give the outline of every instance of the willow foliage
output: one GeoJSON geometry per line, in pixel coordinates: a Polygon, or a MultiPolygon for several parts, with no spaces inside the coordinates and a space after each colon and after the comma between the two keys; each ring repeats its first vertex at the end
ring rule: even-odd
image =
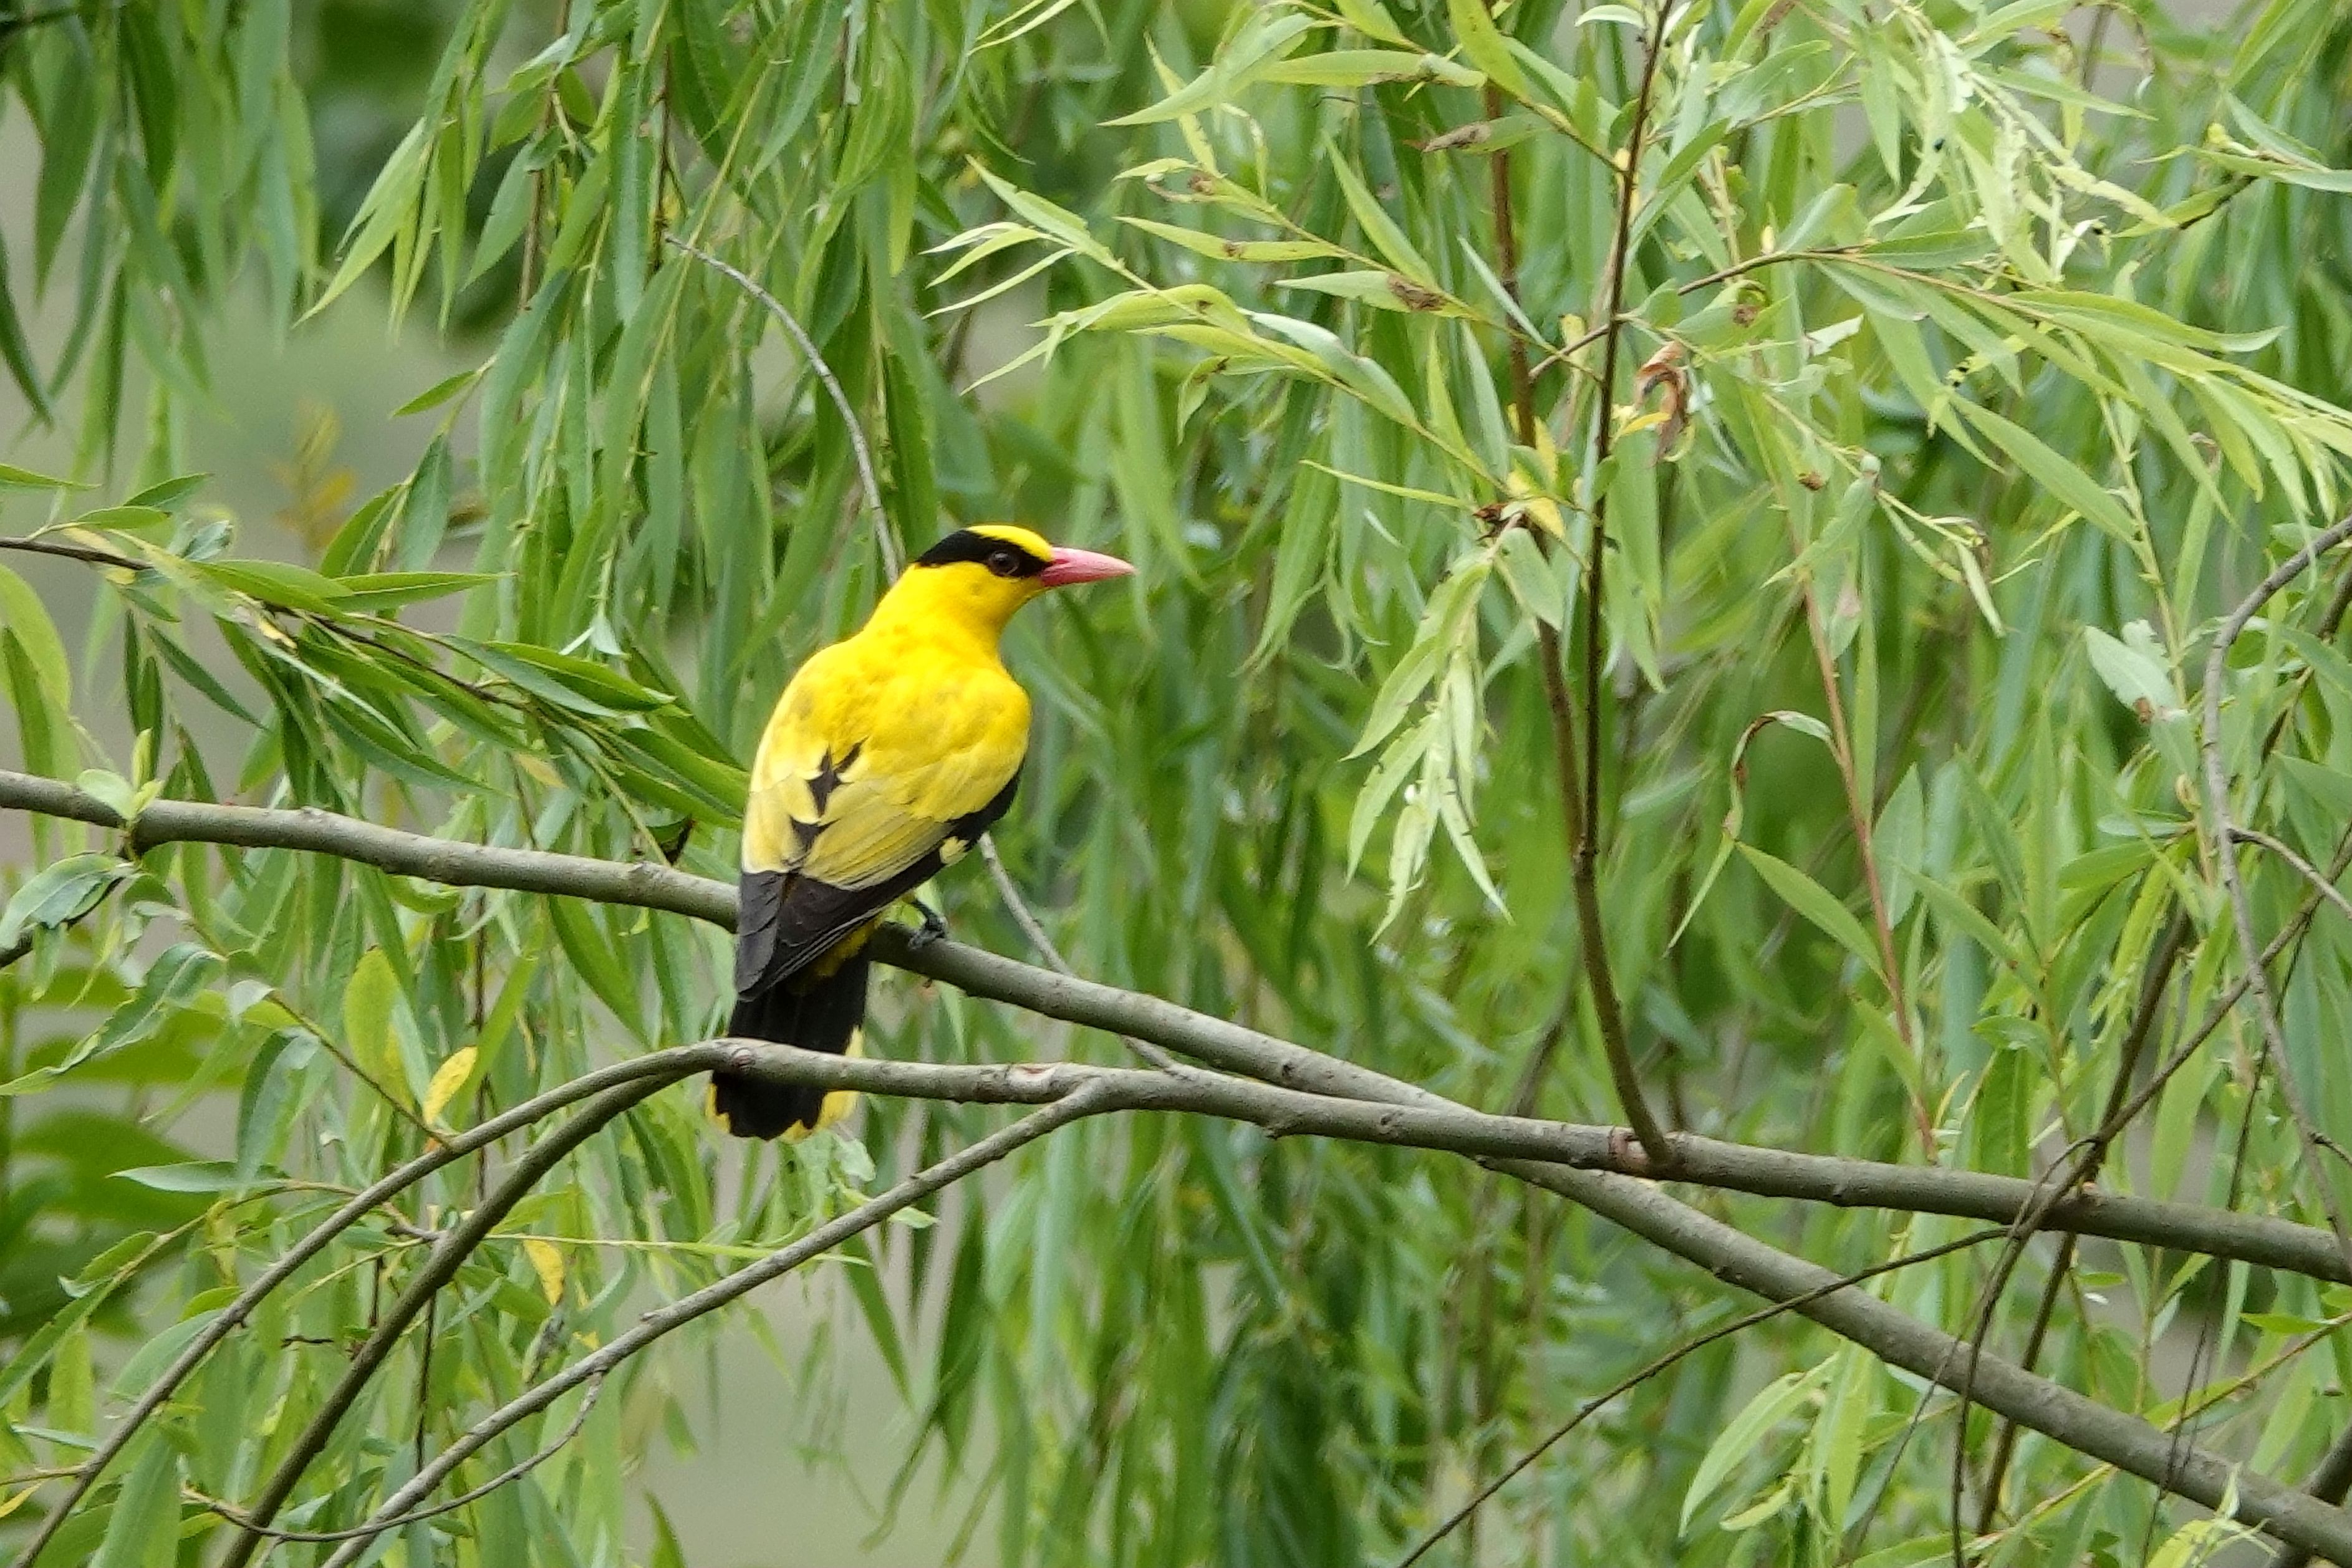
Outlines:
{"type": "MultiPolygon", "coordinates": [[[[2352,687],[2340,562],[2298,577],[2233,645],[2205,737],[2206,664],[2221,615],[2347,507],[2351,27],[2327,0],[2272,0],[2198,29],[2149,5],[1823,0],[1212,5],[446,0],[385,145],[323,137],[347,97],[326,23],[278,0],[71,5],[4,25],[5,78],[41,149],[30,234],[10,232],[0,356],[29,402],[78,433],[70,476],[0,469],[8,532],[113,558],[90,647],[70,651],[22,575],[0,565],[0,659],[23,767],[102,795],[318,805],[446,836],[731,873],[743,758],[785,673],[864,614],[893,560],[954,522],[1009,517],[1134,559],[1137,578],[1016,628],[1011,653],[1042,715],[1004,859],[1078,972],[1265,1027],[1483,1107],[1620,1121],[1580,947],[1555,695],[1591,770],[1601,940],[1639,1080],[1670,1124],[1760,1145],[2029,1176],[2046,1168],[2244,972],[2221,861],[2240,852],[2258,936],[2279,932],[2309,891],[2287,855],[2218,841],[2199,743],[2218,741],[2236,822],[2338,872],[2352,810],[2352,687]],[[213,319],[248,289],[286,326],[345,297],[443,328],[480,367],[414,396],[423,458],[299,566],[209,503],[185,456],[213,319]],[[71,302],[68,336],[38,352],[19,324],[34,294],[71,302]],[[768,305],[715,262],[741,270],[816,344],[857,429],[768,305]]],[[[902,1473],[857,1479],[887,1517],[927,1454],[952,1463],[977,1561],[1342,1563],[1391,1557],[1617,1376],[1750,1304],[1726,1287],[1467,1163],[1162,1117],[1079,1124],[830,1270],[835,1327],[875,1341],[910,1416],[902,1473]]],[[[418,883],[320,857],[176,845],[129,859],[118,834],[43,824],[1,921],[0,1154],[0,1542],[171,1352],[341,1194],[458,1128],[620,1053],[707,1037],[724,1019],[723,942],[679,917],[418,883]],[[233,1102],[234,1150],[196,1159],[183,1113],[233,1102]]],[[[2029,1435],[1988,1506],[1995,1423],[1786,1318],[1706,1348],[1576,1430],[1439,1550],[1455,1561],[1910,1563],[1937,1559],[1955,1505],[1992,1563],[2189,1558],[2220,1533],[2183,1508],[2029,1435]]],[[[857,1135],[740,1156],[674,1092],[585,1147],[507,1222],[315,1463],[282,1524],[346,1524],[520,1381],[992,1124],[977,1107],[871,1104],[857,1135]]],[[[2058,1265],[2041,1371],[2281,1476],[2300,1477],[2342,1427],[2342,1291],[2150,1248],[2030,1249],[1989,1319],[1988,1343],[2016,1356],[2058,1265]]],[[[285,1446],[421,1241],[387,1216],[311,1266],[144,1431],[43,1561],[197,1562],[285,1446]]],[[[2158,1092],[2103,1183],[2324,1222],[2352,1183],[2317,1147],[2352,1144],[2352,925],[2326,909],[2273,970],[2283,1056],[2244,1005],[2158,1092]]],[[[384,1563],[676,1560],[628,1524],[635,1458],[700,1414],[690,1379],[637,1363],[556,1458],[469,1509],[390,1537],[384,1563]]],[[[886,980],[877,1047],[949,1060],[1121,1059],[1118,1043],[886,980]]],[[[1953,1239],[1958,1222],[1709,1197],[1716,1212],[1841,1270],[1953,1239]]],[[[1979,1250],[1872,1286],[1924,1320],[1969,1333],[1993,1257],[1979,1250]]],[[[812,1392],[782,1419],[826,1453],[841,1427],[824,1342],[772,1347],[812,1392]]],[[[1027,951],[995,890],[972,873],[939,890],[965,940],[1027,951]]],[[[412,1226],[476,1201],[459,1166],[417,1197],[412,1226]]]]}

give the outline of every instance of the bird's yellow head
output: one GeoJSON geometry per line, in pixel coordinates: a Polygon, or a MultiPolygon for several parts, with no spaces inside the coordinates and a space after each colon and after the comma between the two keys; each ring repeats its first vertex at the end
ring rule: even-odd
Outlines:
{"type": "Polygon", "coordinates": [[[993,636],[1018,609],[1047,589],[1126,575],[1134,568],[1117,558],[1086,550],[1055,547],[1032,530],[1010,525],[989,524],[961,529],[943,538],[913,562],[885,601],[894,610],[967,625],[993,636]]]}

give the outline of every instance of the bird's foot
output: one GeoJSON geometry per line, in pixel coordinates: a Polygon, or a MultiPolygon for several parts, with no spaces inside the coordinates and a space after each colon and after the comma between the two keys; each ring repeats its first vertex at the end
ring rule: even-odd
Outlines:
{"type": "Polygon", "coordinates": [[[911,946],[918,950],[947,938],[949,932],[947,923],[938,911],[921,900],[913,899],[909,901],[921,916],[920,923],[911,938],[911,946]]]}

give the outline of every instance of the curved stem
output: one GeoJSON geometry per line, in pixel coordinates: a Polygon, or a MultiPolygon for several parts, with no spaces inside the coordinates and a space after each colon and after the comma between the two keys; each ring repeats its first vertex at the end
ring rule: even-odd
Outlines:
{"type": "Polygon", "coordinates": [[[777,298],[749,275],[694,244],[666,231],[662,237],[667,244],[724,276],[768,310],[793,340],[824,385],[845,426],[866,505],[873,517],[877,544],[886,571],[894,578],[903,568],[902,553],[884,508],[871,454],[851,402],[808,331],[777,298]]]}

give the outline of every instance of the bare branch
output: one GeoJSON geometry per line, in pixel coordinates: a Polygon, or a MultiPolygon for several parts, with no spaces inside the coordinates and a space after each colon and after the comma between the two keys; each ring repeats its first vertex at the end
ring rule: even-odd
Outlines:
{"type": "Polygon", "coordinates": [[[423,1508],[377,1526],[323,1531],[288,1531],[262,1525],[226,1501],[190,1491],[201,1506],[233,1523],[273,1540],[311,1543],[330,1543],[368,1537],[391,1530],[404,1528],[464,1508],[521,1479],[569,1445],[583,1429],[604,1385],[601,1377],[591,1380],[575,1415],[558,1437],[521,1461],[457,1497],[430,1507],[423,1508]]]}
{"type": "MultiPolygon", "coordinates": [[[[996,846],[992,834],[982,834],[979,848],[1002,901],[1024,934],[1050,967],[1066,977],[1076,973],[1024,898],[996,846]]],[[[1156,1045],[1121,1034],[1118,1039],[1143,1060],[1160,1069],[1173,1069],[1178,1065],[1173,1057],[1156,1045]]]]}
{"type": "Polygon", "coordinates": [[[1803,1298],[1781,1301],[1745,1313],[1677,1345],[1580,1405],[1570,1417],[1535,1444],[1419,1542],[1398,1563],[1396,1568],[1411,1568],[1508,1483],[1606,1405],[1706,1346],[1795,1309],[1802,1301],[1916,1264],[1938,1259],[2007,1235],[2003,1228],[1979,1230],[1938,1246],[1920,1250],[1844,1276],[1803,1298]]]}
{"type": "MultiPolygon", "coordinates": [[[[876,936],[875,956],[969,990],[1069,1021],[1126,1032],[1285,1088],[1383,1103],[1393,1110],[1471,1113],[1411,1084],[1153,998],[1052,973],[940,940],[914,949],[906,932],[887,926],[876,936]]],[[[733,901],[724,885],[661,868],[450,843],[315,811],[285,812],[157,801],[142,813],[135,836],[152,841],[205,840],[320,850],[439,880],[584,895],[731,921],[733,901]]],[[[1497,1161],[1504,1173],[1568,1197],[1728,1281],[1778,1301],[1809,1295],[1838,1277],[1696,1212],[1621,1171],[1661,1174],[1605,1128],[1554,1127],[1547,1134],[1571,1145],[1580,1134],[1599,1143],[1590,1169],[1518,1158],[1497,1161]]],[[[1676,1178],[1747,1190],[1975,1215],[1989,1197],[2000,1201],[1989,1218],[2012,1222],[2032,1199],[2030,1184],[1975,1173],[1874,1165],[1675,1137],[1676,1178]],[[1738,1180],[1709,1180],[1708,1155],[1728,1166],[1738,1180]],[[1926,1202],[1893,1202],[1911,1191],[1926,1202]]],[[[2154,1427],[1989,1356],[1979,1367],[1975,1397],[1989,1408],[2091,1455],[2213,1506],[2226,1494],[2230,1467],[2203,1451],[2186,1451],[2176,1467],[2154,1427]]],[[[2311,1229],[2252,1216],[2087,1195],[2053,1208],[2050,1220],[2081,1231],[2204,1249],[2185,1236],[2229,1236],[2228,1255],[2289,1267],[2312,1260],[2311,1229]]],[[[1892,1364],[1940,1382],[1963,1343],[1867,1295],[1839,1290],[1796,1309],[1892,1364]]],[[[2239,1477],[2240,1517],[2335,1555],[2352,1555],[2352,1516],[2258,1477],[2239,1477]]],[[[0,801],[112,827],[122,825],[101,802],[57,782],[0,772],[0,801]]],[[[2347,1272],[2322,1235],[2315,1275],[2342,1280],[2347,1272]]],[[[1147,1074],[1158,1093],[1202,1084],[1194,1075],[1147,1074]]],[[[929,1068],[927,1064],[828,1063],[841,1086],[860,1087],[845,1075],[859,1067],[929,1068]]]]}
{"type": "MultiPolygon", "coordinates": [[[[1728,1282],[1774,1301],[1789,1301],[1795,1311],[1889,1364],[1950,1388],[1957,1385],[1966,1344],[1864,1291],[1841,1288],[1816,1294],[1840,1278],[1672,1199],[1646,1184],[1612,1174],[1507,1161],[1500,1168],[1570,1198],[1728,1282]]],[[[2235,1519],[2342,1561],[2352,1561],[2352,1515],[2207,1450],[2173,1443],[2157,1427],[1989,1354],[1974,1368],[1974,1401],[2074,1449],[2214,1509],[2235,1493],[2235,1519]]]]}
{"type": "Polygon", "coordinates": [[[136,572],[146,569],[145,563],[110,550],[40,538],[8,537],[0,538],[0,549],[45,555],[136,572]]]}
{"type": "MultiPolygon", "coordinates": [[[[275,810],[157,800],[142,812],[134,837],[142,844],[197,841],[326,853],[448,885],[493,887],[669,911],[731,929],[736,898],[728,884],[658,865],[458,842],[391,829],[313,809],[275,810]]],[[[1462,1110],[1410,1084],[1266,1034],[1157,998],[1045,969],[949,940],[919,943],[903,926],[883,925],[868,947],[877,959],[972,994],[1064,1021],[1144,1040],[1210,1066],[1312,1094],[1358,1100],[1416,1097],[1420,1104],[1462,1110]]],[[[1690,1185],[1847,1207],[1881,1207],[2012,1224],[2032,1204],[2035,1184],[2016,1177],[1807,1154],[1674,1134],[1675,1179],[1690,1185]]],[[[2053,1206],[2047,1224],[2104,1238],[2229,1258],[2337,1281],[2352,1281],[2326,1231],[2278,1219],[2088,1190],[2053,1206]]],[[[122,825],[104,803],[62,782],[0,769],[0,805],[111,827],[122,825]]],[[[1666,1173],[1603,1127],[1539,1123],[1561,1131],[1554,1160],[1655,1179],[1666,1173]]],[[[2193,1050],[2244,990],[2242,976],[2214,998],[2215,1014],[2183,1048],[2193,1050]]],[[[2155,1093],[2147,1084],[2119,1113],[2128,1121],[2155,1093]]],[[[610,1071],[625,1074],[666,1058],[648,1057],[610,1071]]],[[[507,1131],[523,1124],[519,1109],[493,1124],[507,1131]]],[[[2285,948],[2293,925],[2265,953],[2265,962],[2285,948]]],[[[706,1060],[670,1071],[675,1078],[708,1069],[706,1060]]],[[[2179,1052],[2158,1077],[2178,1067],[2179,1052]]]]}
{"type": "MultiPolygon", "coordinates": [[[[2305,1490],[2323,1501],[2340,1504],[2352,1486],[2352,1426],[2347,1426],[2335,1439],[2305,1482],[2305,1490]]],[[[2305,1568],[2311,1559],[2311,1553],[2300,1545],[2284,1544],[2271,1559],[2269,1568],[2305,1568]]]]}
{"type": "Polygon", "coordinates": [[[2232,825],[2230,831],[2231,837],[2240,841],[2254,844],[2271,851],[2308,883],[2316,894],[2331,904],[2348,919],[2352,919],[2352,901],[2303,855],[2273,835],[2243,826],[2232,825]]]}
{"type": "MultiPolygon", "coordinates": [[[[2187,915],[2175,911],[2141,975],[2140,993],[2119,1050],[2101,1125],[2086,1143],[2063,1185],[2072,1190],[2096,1179],[2120,1124],[2116,1119],[2157,1022],[2172,972],[2187,945],[2190,926],[2187,915]]],[[[2078,1240],[2076,1232],[2063,1232],[2019,1363],[2030,1371],[2035,1365],[2058,1302],[2069,1281],[2078,1240]]],[[[2003,1423],[1996,1438],[1993,1454],[1981,1491],[1979,1534],[1990,1533],[1998,1521],[2004,1474],[2014,1449],[2017,1428],[2013,1423],[2003,1423]]],[[[2009,1252],[2020,1256],[2029,1237],[2012,1230],[2009,1252]]]]}

